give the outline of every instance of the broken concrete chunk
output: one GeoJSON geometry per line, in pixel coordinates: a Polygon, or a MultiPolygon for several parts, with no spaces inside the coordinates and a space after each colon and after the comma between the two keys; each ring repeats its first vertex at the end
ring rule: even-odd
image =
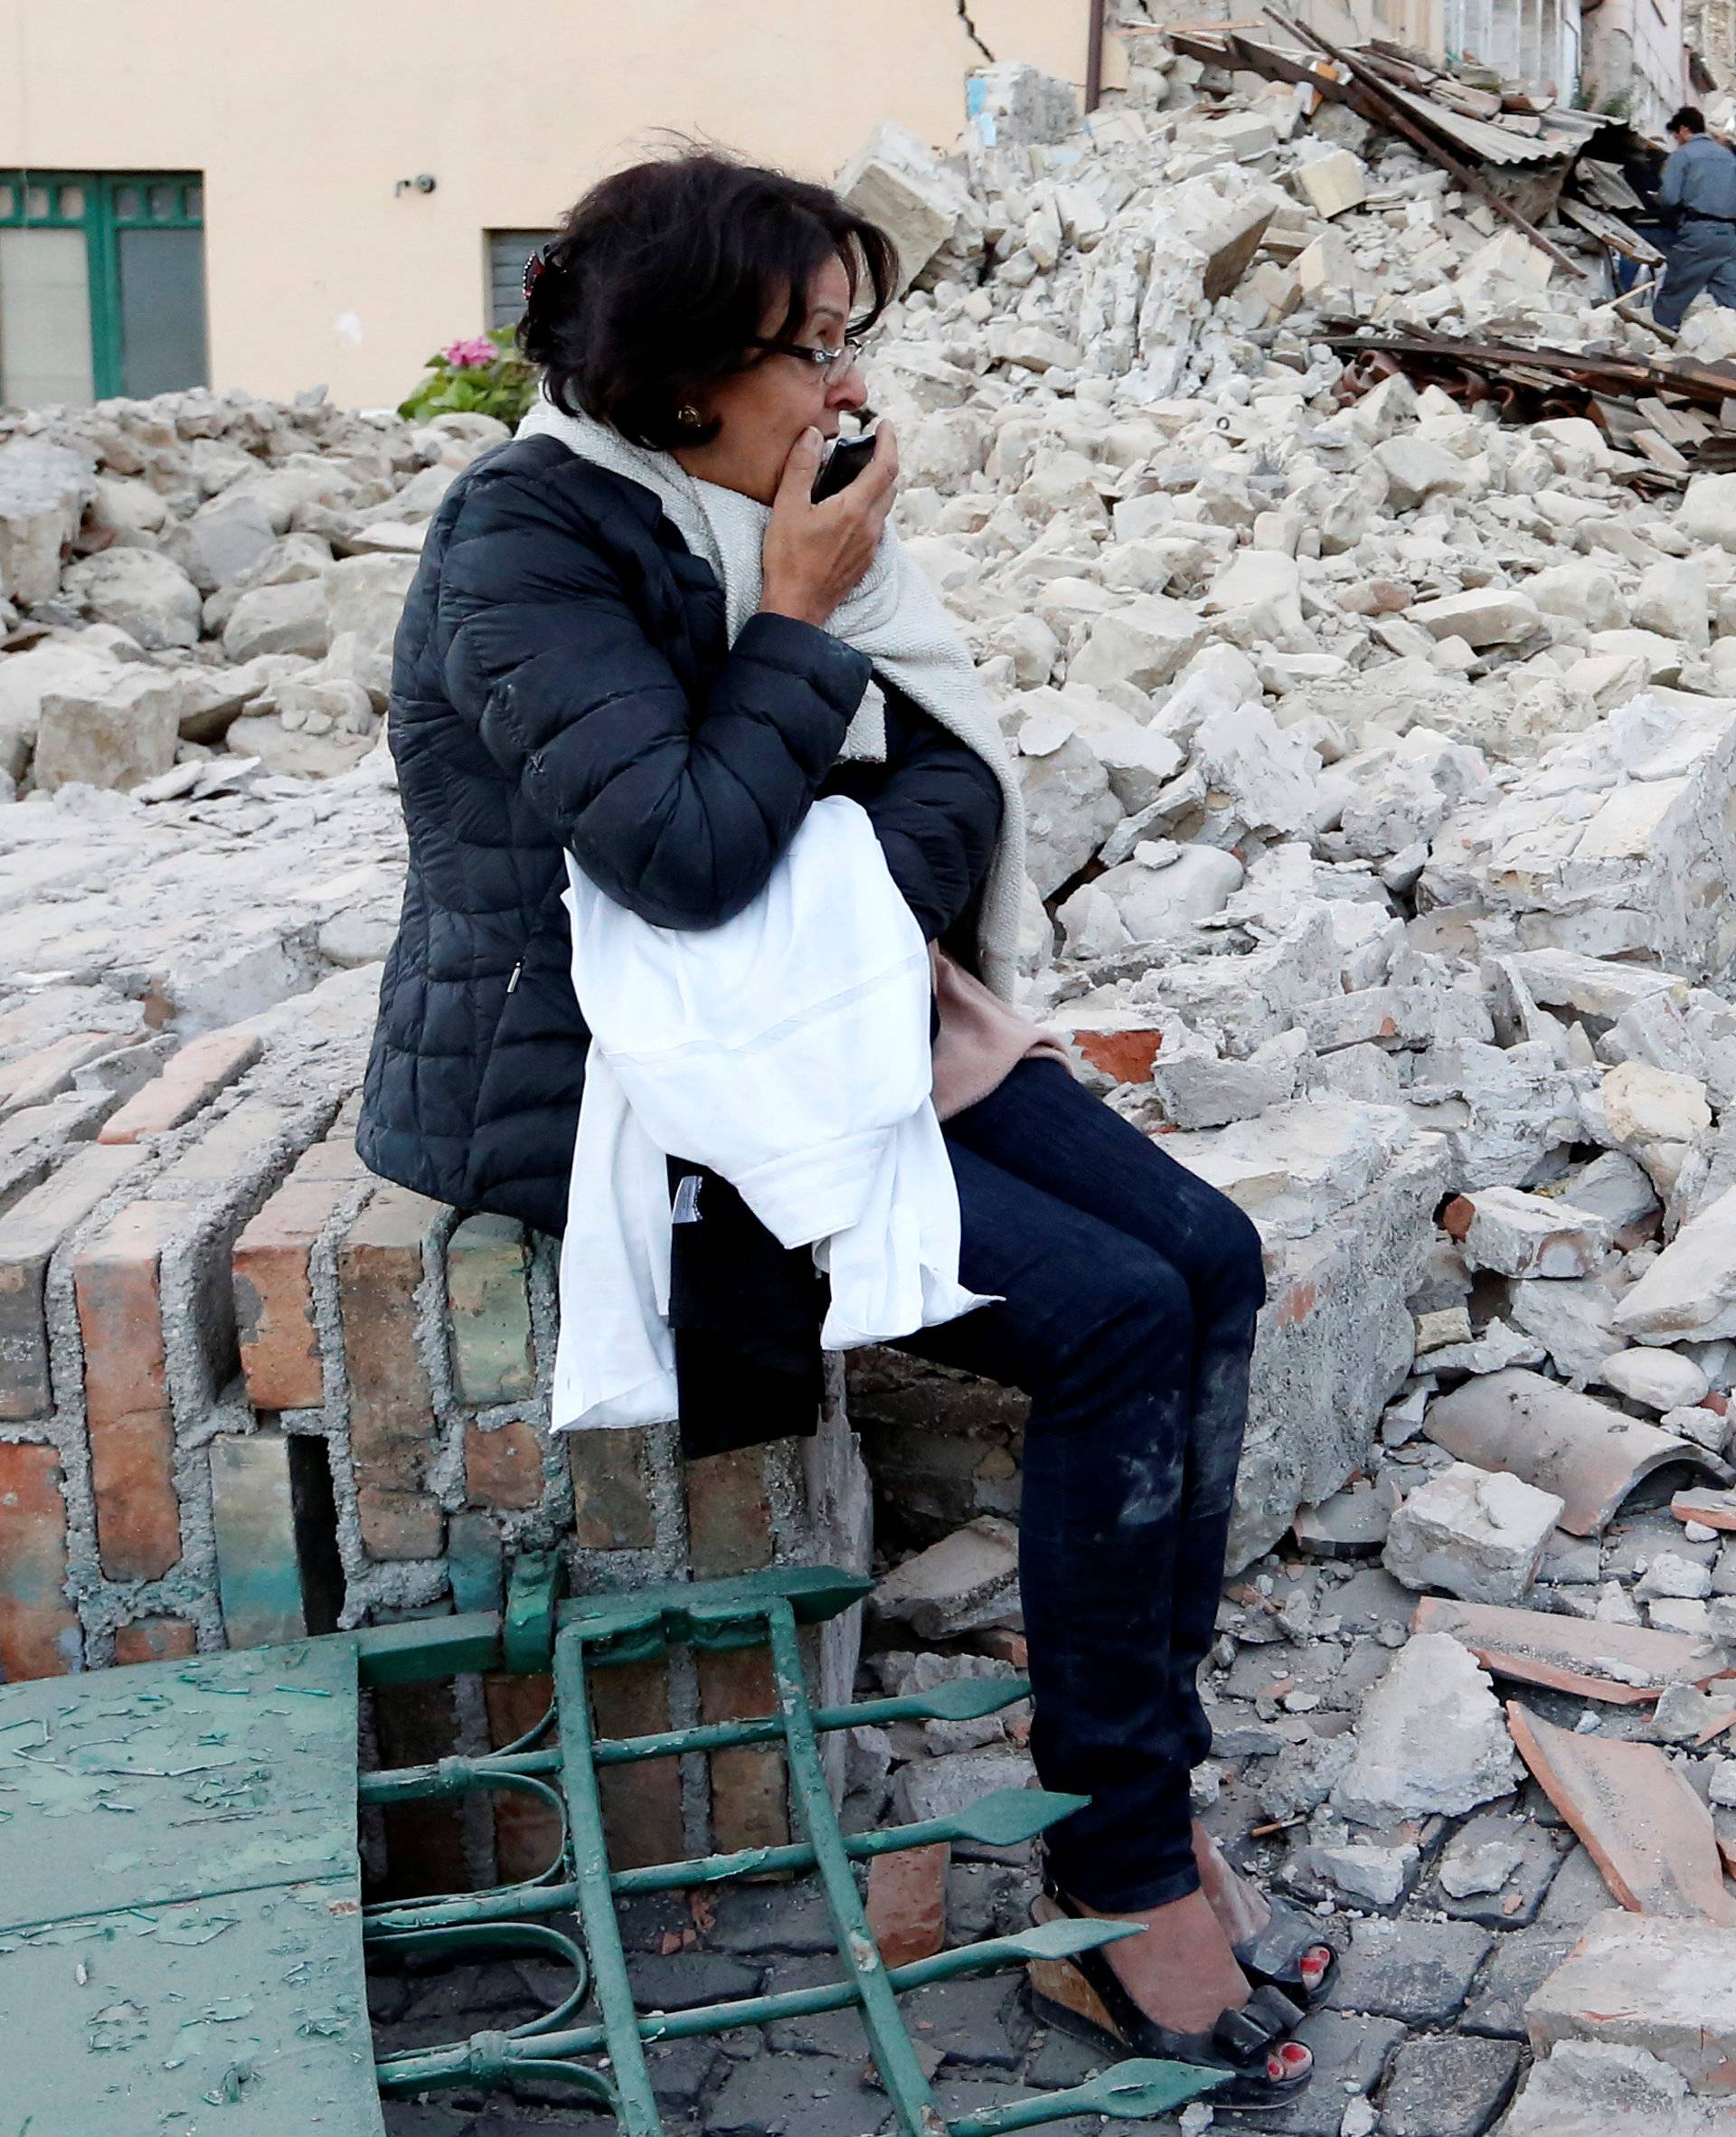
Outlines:
{"type": "Polygon", "coordinates": [[[876,1584],[872,1605],[881,1617],[910,1625],[920,1639],[937,1640],[987,1626],[1018,1622],[1017,1532],[1009,1522],[994,1516],[981,1516],[899,1565],[876,1584]]]}
{"type": "Polygon", "coordinates": [[[1628,1292],[1615,1316],[1618,1329],[1633,1340],[1667,1343],[1688,1338],[1703,1340],[1736,1335],[1736,1189],[1732,1187],[1687,1224],[1628,1292]]]}
{"type": "Polygon", "coordinates": [[[1531,636],[1540,626],[1541,613],[1529,597],[1514,590],[1488,587],[1441,597],[1412,606],[1408,618],[1439,641],[1460,638],[1474,648],[1515,644],[1531,636]]]}
{"type": "Polygon", "coordinates": [[[1542,2055],[1560,2043],[1581,2043],[1645,2051],[1675,2071],[1692,2093],[1727,2102],[1730,2069],[1736,2065],[1736,1931],[1710,1920],[1657,1918],[1612,1912],[1595,1917],[1569,1959],[1535,1992],[1525,2008],[1527,2030],[1533,2049],[1542,2055]]]}
{"type": "Polygon", "coordinates": [[[1457,1461],[1408,1495],[1393,1516],[1382,1559],[1388,1571],[1411,1589],[1441,1588],[1463,1600],[1495,1603],[1516,1602],[1531,1587],[1549,1537],[1562,1512],[1562,1500],[1510,1475],[1481,1470],[1457,1461]]]}
{"type": "Polygon", "coordinates": [[[1519,1771],[1489,1678],[1458,1641],[1441,1635],[1425,1634],[1413,1637],[1363,1699],[1352,1761],[1331,1792],[1333,1807],[1361,1824],[1376,1825],[1431,1811],[1456,1815],[1512,1792],[1519,1771]]]}
{"type": "Polygon", "coordinates": [[[1514,1278],[1577,1278],[1590,1274],[1601,1260],[1606,1235],[1603,1225],[1595,1215],[1567,1202],[1497,1186],[1456,1198],[1442,1215],[1446,1230],[1457,1239],[1467,1265],[1514,1278]]]}
{"type": "Polygon", "coordinates": [[[901,289],[908,288],[951,234],[968,202],[957,180],[942,169],[926,146],[910,131],[888,121],[877,128],[865,147],[838,172],[835,188],[845,203],[888,232],[897,251],[901,289]]]}
{"type": "Polygon", "coordinates": [[[1682,1406],[1697,1405],[1709,1391],[1710,1384],[1704,1372],[1688,1357],[1659,1348],[1638,1347],[1617,1353],[1600,1361],[1599,1378],[1618,1394],[1661,1414],[1682,1406]]]}

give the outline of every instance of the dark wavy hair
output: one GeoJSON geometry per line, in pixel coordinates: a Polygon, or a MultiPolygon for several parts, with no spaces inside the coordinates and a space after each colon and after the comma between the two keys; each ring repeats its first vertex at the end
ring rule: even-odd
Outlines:
{"type": "Polygon", "coordinates": [[[533,276],[516,340],[525,358],[544,370],[549,397],[564,411],[604,420],[634,443],[659,449],[709,441],[720,425],[681,425],[676,411],[696,391],[760,359],[752,345],[773,307],[786,307],[775,335],[789,338],[799,331],[811,278],[829,259],[838,259],[849,273],[853,302],[869,298],[852,323],[852,333],[870,328],[897,291],[898,255],[888,235],[824,187],[687,142],[675,152],[614,174],[597,184],[571,209],[533,276]]]}

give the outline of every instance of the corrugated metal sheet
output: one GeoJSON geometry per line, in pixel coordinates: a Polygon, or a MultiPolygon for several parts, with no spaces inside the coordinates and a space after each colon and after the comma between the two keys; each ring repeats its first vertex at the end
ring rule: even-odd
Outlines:
{"type": "Polygon", "coordinates": [[[1554,130],[1555,112],[1545,114],[1542,137],[1523,136],[1493,121],[1482,120],[1455,112],[1439,102],[1387,83],[1386,93],[1429,128],[1450,137],[1477,161],[1498,165],[1553,163],[1566,160],[1579,149],[1579,137],[1554,130]]]}

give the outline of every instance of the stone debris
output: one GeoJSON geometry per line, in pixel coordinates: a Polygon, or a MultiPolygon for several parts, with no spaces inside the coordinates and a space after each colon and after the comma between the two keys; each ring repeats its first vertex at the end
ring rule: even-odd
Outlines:
{"type": "Polygon", "coordinates": [[[1527,2028],[1533,2048],[1544,2052],[1566,2042],[1639,2051],[1673,2070],[1690,2094],[1725,2098],[1736,2054],[1736,1931],[1699,1922],[1610,1913],[1597,1916],[1571,1956],[1525,2006],[1527,2028]]]}
{"type": "Polygon", "coordinates": [[[1420,1634],[1409,1641],[1362,1703],[1353,1761],[1332,1788],[1332,1806],[1360,1824],[1378,1826],[1423,1812],[1463,1813],[1512,1792],[1518,1768],[1489,1679],[1458,1642],[1440,1634],[1420,1634]]]}
{"type": "Polygon", "coordinates": [[[1393,1515],[1382,1560],[1387,1570],[1406,1585],[1418,1590],[1441,1588],[1465,1601],[1500,1603],[1518,1602],[1530,1588],[1564,1501],[1509,1475],[1456,1462],[1411,1491],[1393,1515]]]}

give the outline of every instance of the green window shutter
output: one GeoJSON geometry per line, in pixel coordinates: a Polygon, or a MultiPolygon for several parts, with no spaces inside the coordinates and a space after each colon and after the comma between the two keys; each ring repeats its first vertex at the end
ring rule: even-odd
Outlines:
{"type": "Polygon", "coordinates": [[[203,182],[198,174],[45,172],[0,169],[0,400],[37,406],[57,402],[77,404],[119,394],[138,397],[208,383],[203,231],[203,182]]]}
{"type": "Polygon", "coordinates": [[[516,324],[524,309],[523,278],[526,259],[552,235],[548,230],[505,230],[487,232],[488,303],[487,324],[491,329],[516,324]]]}

